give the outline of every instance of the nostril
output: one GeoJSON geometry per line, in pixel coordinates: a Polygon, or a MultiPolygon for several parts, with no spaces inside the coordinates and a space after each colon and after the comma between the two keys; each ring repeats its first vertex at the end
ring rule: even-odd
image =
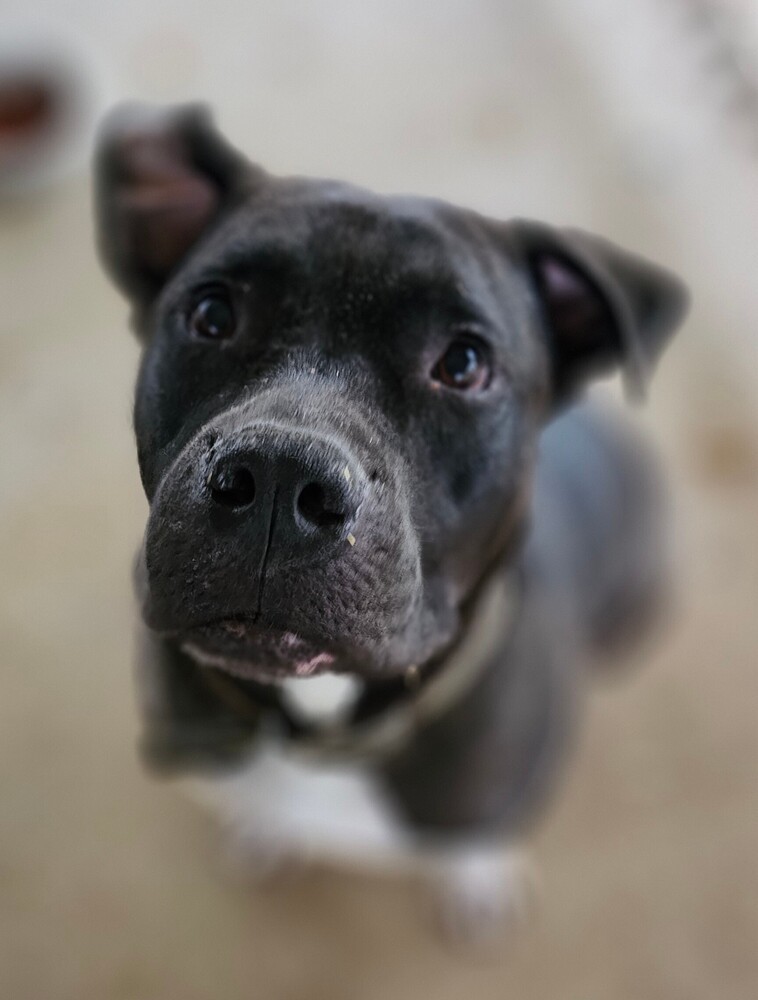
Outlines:
{"type": "Polygon", "coordinates": [[[338,526],[343,524],[346,519],[346,514],[339,503],[329,502],[324,488],[318,483],[313,482],[303,488],[297,500],[298,510],[304,519],[319,527],[338,526]]]}
{"type": "Polygon", "coordinates": [[[207,480],[207,484],[214,502],[220,505],[234,509],[246,507],[253,502],[256,492],[255,480],[251,472],[243,466],[228,467],[224,465],[218,465],[211,473],[207,480]]]}

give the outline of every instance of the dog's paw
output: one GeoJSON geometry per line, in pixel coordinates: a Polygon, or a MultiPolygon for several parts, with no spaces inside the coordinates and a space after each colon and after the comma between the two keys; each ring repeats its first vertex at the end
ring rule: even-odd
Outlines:
{"type": "Polygon", "coordinates": [[[271,830],[253,832],[249,830],[240,831],[230,827],[224,836],[221,857],[222,872],[233,881],[263,887],[289,879],[301,871],[307,863],[305,853],[271,830]]]}
{"type": "Polygon", "coordinates": [[[513,849],[496,851],[488,850],[470,850],[451,856],[436,868],[431,885],[433,912],[436,927],[446,942],[455,946],[482,947],[502,941],[504,935],[525,923],[534,908],[537,896],[537,877],[531,862],[523,852],[513,849]]]}

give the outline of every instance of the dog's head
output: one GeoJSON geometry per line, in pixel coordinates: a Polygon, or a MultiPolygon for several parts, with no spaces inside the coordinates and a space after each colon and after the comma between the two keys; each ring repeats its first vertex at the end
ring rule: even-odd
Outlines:
{"type": "Polygon", "coordinates": [[[134,326],[145,347],[136,392],[135,423],[142,479],[151,509],[139,571],[146,621],[205,659],[243,675],[303,675],[326,669],[384,677],[430,659],[455,638],[466,599],[525,522],[537,432],[557,403],[572,396],[588,377],[619,367],[636,384],[654,362],[684,309],[685,292],[673,276],[594,237],[523,222],[499,223],[430,199],[378,196],[338,182],[271,177],[225,143],[201,108],[167,111],[121,110],[103,130],[97,165],[97,205],[100,247],[111,276],[132,302],[134,326]]]}

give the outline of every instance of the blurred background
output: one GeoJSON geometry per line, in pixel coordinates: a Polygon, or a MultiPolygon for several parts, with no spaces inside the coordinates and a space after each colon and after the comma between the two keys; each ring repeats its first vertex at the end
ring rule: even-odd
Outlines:
{"type": "Polygon", "coordinates": [[[752,1000],[758,993],[758,443],[758,278],[758,6],[751,0],[398,0],[199,0],[35,1],[24,6],[0,0],[0,924],[0,995],[11,1000],[192,1000],[245,997],[374,1000],[417,996],[581,1000],[752,1000]],[[647,408],[635,415],[657,439],[673,485],[679,575],[675,620],[643,668],[593,690],[575,765],[552,813],[532,838],[545,892],[528,926],[483,956],[450,955],[435,939],[407,881],[316,869],[293,883],[265,892],[223,880],[214,861],[219,842],[212,822],[167,785],[150,782],[136,762],[130,566],[145,518],[129,422],[138,347],[127,333],[126,308],[103,278],[93,252],[88,165],[94,123],[109,104],[122,97],[211,103],[229,138],[272,171],[332,175],[379,189],[438,195],[502,217],[517,214],[592,229],[680,271],[694,291],[693,314],[654,379],[647,408]]]}

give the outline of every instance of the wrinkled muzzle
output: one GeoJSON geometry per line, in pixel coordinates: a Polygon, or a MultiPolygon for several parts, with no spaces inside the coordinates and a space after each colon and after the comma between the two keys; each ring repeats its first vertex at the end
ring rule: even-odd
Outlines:
{"type": "Polygon", "coordinates": [[[310,425],[256,405],[241,405],[214,417],[195,434],[164,474],[153,500],[142,556],[143,608],[148,626],[176,637],[198,658],[241,674],[309,674],[325,669],[401,669],[420,654],[423,597],[418,540],[412,526],[402,459],[379,449],[377,438],[366,423],[347,424],[342,414],[340,430],[312,411],[310,425]]]}

